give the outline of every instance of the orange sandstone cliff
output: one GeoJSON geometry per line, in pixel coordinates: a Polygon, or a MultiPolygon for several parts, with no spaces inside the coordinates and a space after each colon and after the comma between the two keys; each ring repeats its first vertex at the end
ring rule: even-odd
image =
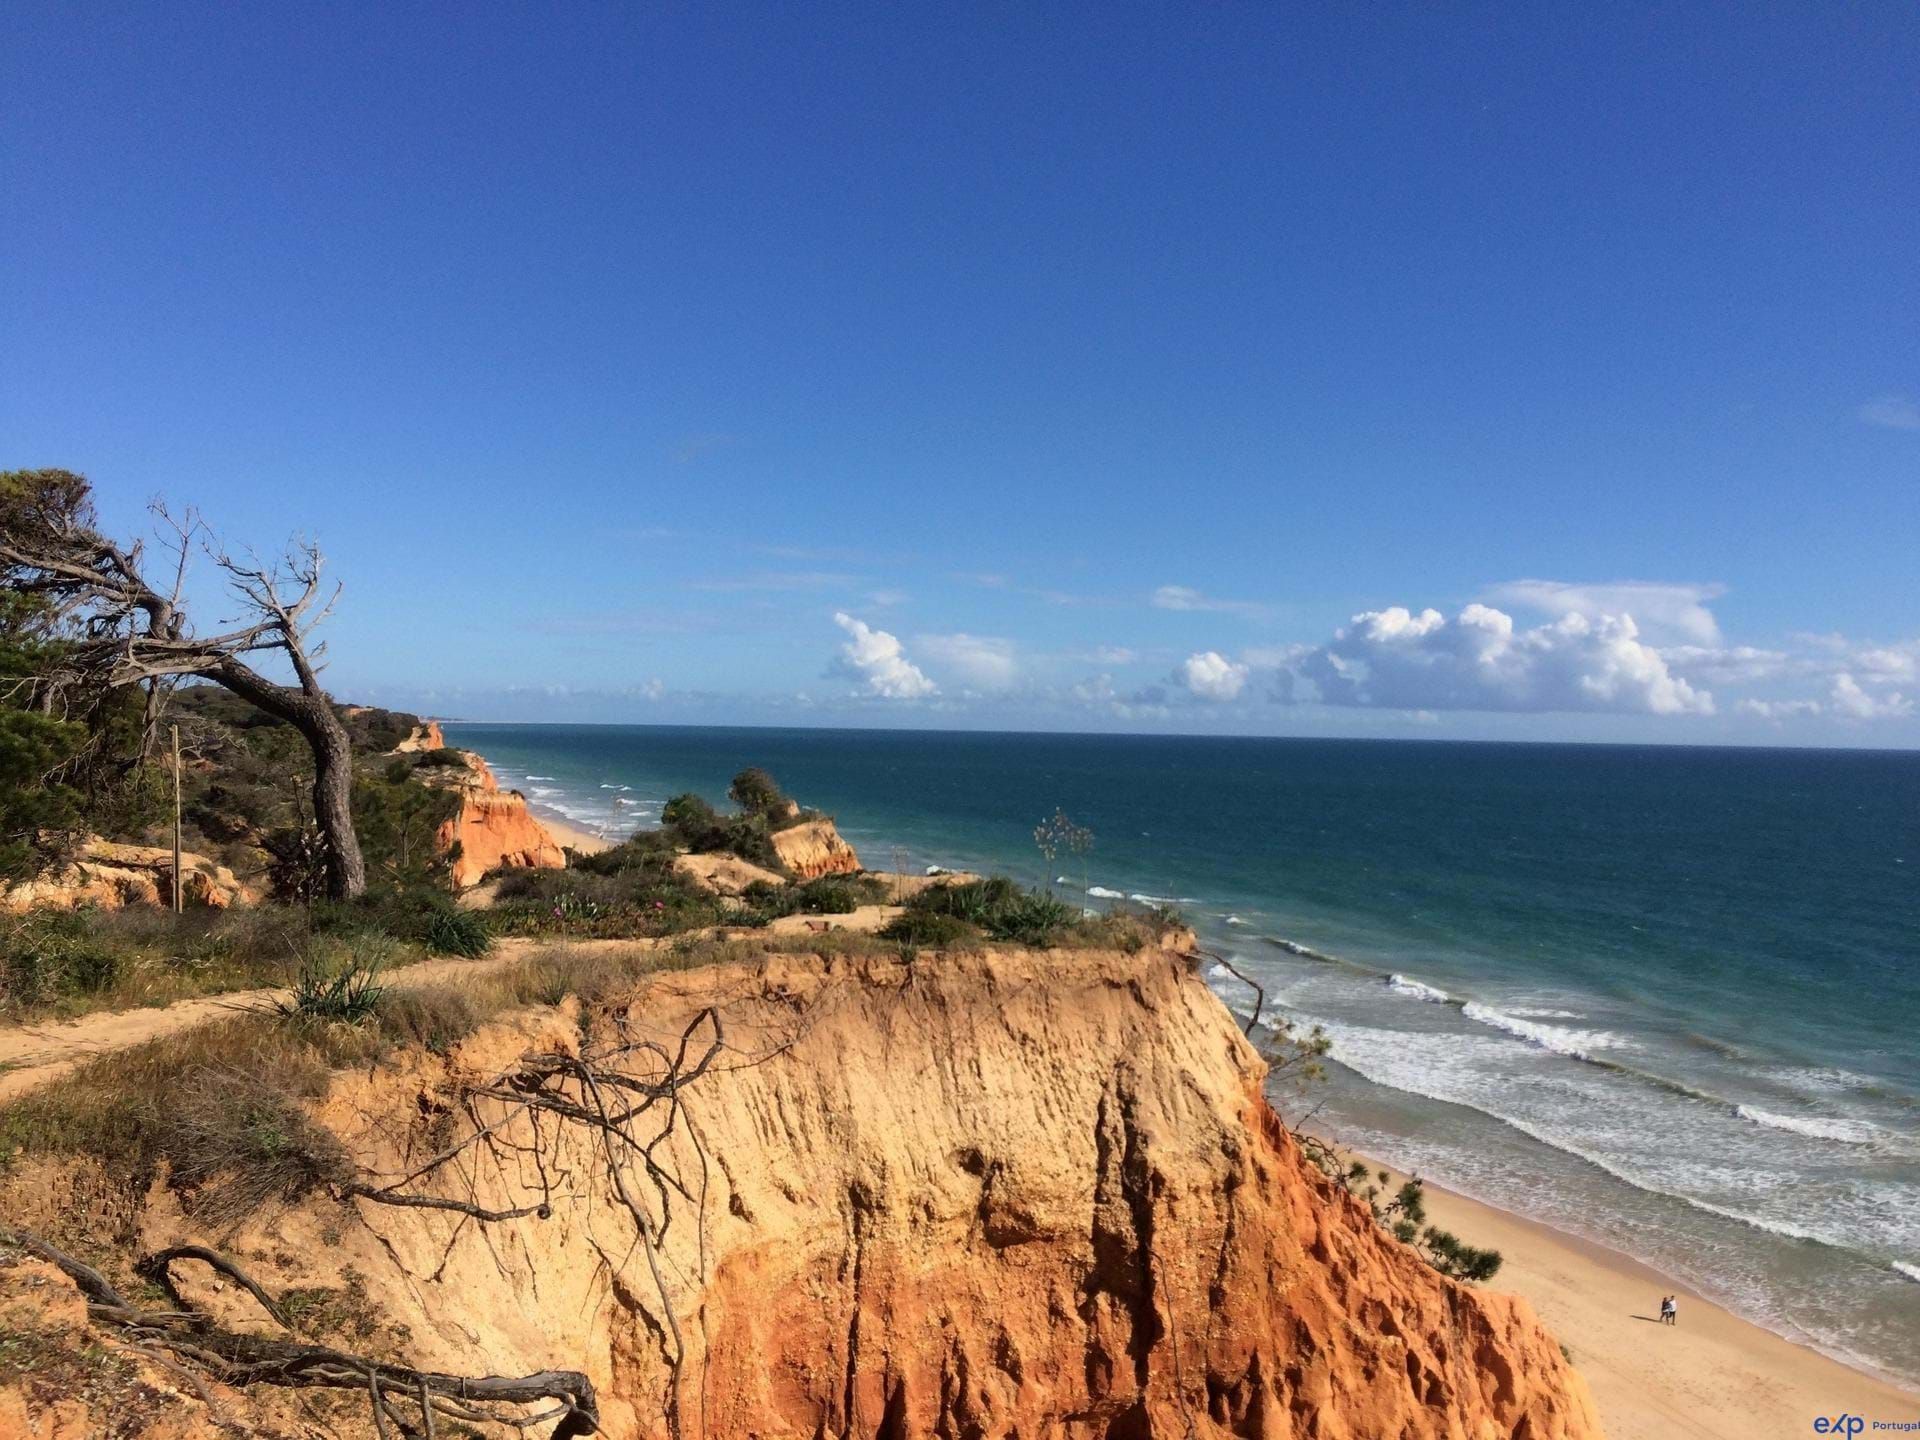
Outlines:
{"type": "MultiPolygon", "coordinates": [[[[486,1225],[446,1212],[314,1199],[249,1221],[224,1244],[274,1289],[357,1285],[380,1332],[403,1336],[409,1363],[464,1374],[580,1369],[594,1382],[603,1434],[618,1437],[1226,1437],[1428,1440],[1598,1440],[1588,1392],[1523,1300],[1442,1279],[1308,1162],[1261,1096],[1266,1067],[1181,953],[1145,951],[831,958],[787,954],[643,977],[631,998],[578,1018],[572,1000],[486,1029],[445,1055],[339,1076],[315,1114],[368,1170],[398,1177],[448,1146],[457,1125],[491,1127],[456,1182],[461,1197],[501,1209],[548,1201],[548,1216],[486,1225]],[[531,1053],[604,1043],[615,1033],[665,1049],[633,1051],[636,1078],[654,1074],[706,1006],[725,1023],[722,1058],[681,1089],[648,1160],[673,1182],[655,1184],[630,1154],[623,1185],[648,1214],[657,1272],[609,1172],[601,1136],[512,1119],[494,1100],[467,1114],[453,1100],[531,1053]]],[[[140,1240],[147,1247],[202,1238],[175,1204],[149,1201],[140,1240]]],[[[229,1316],[248,1314],[245,1298],[196,1280],[188,1298],[229,1316]]],[[[335,1433],[368,1433],[364,1412],[335,1433]]]]}
{"type": "Polygon", "coordinates": [[[833,874],[858,872],[862,868],[858,853],[837,833],[833,820],[823,817],[802,822],[774,832],[771,837],[773,847],[783,865],[796,877],[803,880],[833,874]]]}
{"type": "MultiPolygon", "coordinates": [[[[562,868],[567,863],[562,845],[530,811],[521,792],[500,789],[489,767],[479,755],[464,751],[465,769],[451,766],[417,772],[426,783],[458,792],[459,808],[436,830],[435,847],[443,853],[460,846],[450,872],[455,887],[465,888],[477,883],[485,874],[498,867],[562,868]]],[[[437,724],[431,723],[397,749],[429,750],[443,747],[427,742],[440,739],[437,724]]]]}

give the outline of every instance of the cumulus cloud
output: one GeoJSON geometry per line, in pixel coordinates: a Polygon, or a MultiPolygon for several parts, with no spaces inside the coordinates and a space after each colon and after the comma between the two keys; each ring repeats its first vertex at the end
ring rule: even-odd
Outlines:
{"type": "Polygon", "coordinates": [[[1556,618],[1574,614],[1594,622],[1606,617],[1629,617],[1650,640],[1708,646],[1720,644],[1719,626],[1706,603],[1726,593],[1723,585],[1629,580],[1594,584],[1525,579],[1490,586],[1481,597],[1491,604],[1530,609],[1556,618]]]}
{"type": "Polygon", "coordinates": [[[1661,714],[1712,714],[1712,695],[1673,674],[1658,651],[1641,640],[1635,620],[1626,614],[1589,616],[1570,610],[1551,623],[1520,631],[1507,613],[1476,602],[1465,607],[1452,621],[1430,607],[1416,616],[1403,606],[1359,614],[1327,644],[1311,652],[1298,666],[1330,704],[1408,709],[1530,712],[1569,711],[1661,714]]]}
{"type": "Polygon", "coordinates": [[[1843,672],[1834,678],[1830,699],[1834,714],[1850,719],[1867,720],[1911,716],[1915,710],[1914,702],[1897,691],[1875,695],[1863,688],[1851,673],[1843,672]]]}
{"type": "Polygon", "coordinates": [[[952,672],[966,684],[980,689],[1003,690],[1013,683],[1017,668],[1013,642],[1007,639],[956,633],[947,635],[923,634],[915,637],[915,648],[938,668],[952,672]]]}
{"type": "Polygon", "coordinates": [[[1186,586],[1167,584],[1156,588],[1148,599],[1155,608],[1180,612],[1228,613],[1250,618],[1257,618],[1268,614],[1269,607],[1253,602],[1220,599],[1208,596],[1196,589],[1186,586]]]}
{"type": "Polygon", "coordinates": [[[1920,430],[1920,403],[1910,397],[1894,394],[1887,394],[1873,398],[1858,407],[1857,416],[1863,422],[1880,427],[1904,430],[1920,430]]]}
{"type": "Polygon", "coordinates": [[[869,693],[886,699],[908,700],[921,699],[938,693],[938,687],[915,665],[907,659],[900,641],[893,634],[871,628],[866,623],[843,612],[835,612],[834,621],[851,639],[839,649],[831,672],[862,682],[869,693]]]}
{"type": "Polygon", "coordinates": [[[1234,701],[1243,690],[1250,674],[1250,667],[1243,663],[1231,662],[1217,652],[1207,651],[1189,656],[1182,664],[1179,675],[1191,693],[1202,699],[1222,703],[1234,701]]]}

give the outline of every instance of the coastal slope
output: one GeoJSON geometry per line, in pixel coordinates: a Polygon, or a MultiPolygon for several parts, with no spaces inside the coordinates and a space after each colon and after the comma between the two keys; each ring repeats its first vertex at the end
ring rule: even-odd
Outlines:
{"type": "MultiPolygon", "coordinates": [[[[591,1378],[606,1435],[1058,1435],[1588,1440],[1601,1432],[1584,1385],[1524,1301],[1444,1280],[1309,1163],[1261,1096],[1266,1067],[1176,947],[1136,951],[748,955],[697,968],[645,971],[619,998],[518,1011],[444,1052],[338,1075],[312,1113],[368,1173],[406,1175],[483,1123],[486,1142],[458,1167],[461,1199],[494,1211],[545,1205],[545,1214],[492,1225],[438,1210],[309,1197],[245,1221],[221,1243],[275,1292],[353,1289],[370,1332],[403,1337],[408,1363],[459,1374],[578,1370],[591,1378]],[[477,1093],[517,1094],[500,1080],[529,1056],[625,1054],[645,1086],[691,1036],[712,1062],[685,1069],[646,1155],[615,1178],[600,1131],[541,1124],[477,1093]],[[636,1199],[652,1245],[636,1236],[636,1199]]],[[[207,1239],[180,1203],[153,1192],[135,1222],[140,1249],[207,1239]]],[[[189,1283],[188,1299],[241,1323],[246,1298],[189,1283]]],[[[70,1181],[31,1176],[37,1212],[70,1181]]]]}

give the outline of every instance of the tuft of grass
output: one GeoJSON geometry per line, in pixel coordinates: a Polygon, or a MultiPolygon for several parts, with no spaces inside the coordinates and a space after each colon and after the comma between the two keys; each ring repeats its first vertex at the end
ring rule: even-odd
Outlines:
{"type": "Polygon", "coordinates": [[[336,1022],[356,1025],[370,1018],[381,1004],[387,988],[379,981],[387,957],[376,949],[349,950],[343,957],[319,947],[300,967],[290,998],[276,1006],[281,1016],[300,1022],[336,1022]]]}

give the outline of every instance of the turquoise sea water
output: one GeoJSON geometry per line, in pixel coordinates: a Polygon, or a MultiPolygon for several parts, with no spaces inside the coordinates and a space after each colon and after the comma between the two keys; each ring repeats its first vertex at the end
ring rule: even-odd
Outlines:
{"type": "MultiPolygon", "coordinates": [[[[912,732],[448,724],[449,740],[478,750],[537,804],[614,835],[654,822],[667,795],[692,788],[718,800],[736,769],[761,763],[802,800],[832,813],[871,867],[942,865],[1007,871],[1097,906],[1127,895],[1176,901],[1209,943],[1258,976],[1284,1015],[1326,1027],[1337,1063],[1330,1084],[1309,1097],[1276,1090],[1282,1109],[1393,1163],[1633,1255],[1757,1321],[1846,1359],[1920,1386],[1920,754],[1306,740],[951,734],[912,732]],[[1089,861],[1043,865],[1031,833],[1058,806],[1097,834],[1089,861]]],[[[1243,1011],[1252,996],[1220,971],[1209,978],[1243,1011]]]]}

